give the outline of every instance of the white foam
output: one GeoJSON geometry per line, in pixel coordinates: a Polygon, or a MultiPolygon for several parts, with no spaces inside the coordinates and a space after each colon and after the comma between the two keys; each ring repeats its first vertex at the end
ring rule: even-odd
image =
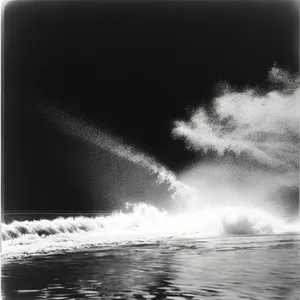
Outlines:
{"type": "Polygon", "coordinates": [[[14,222],[10,224],[2,224],[2,232],[3,242],[2,255],[3,259],[22,258],[31,256],[82,250],[97,247],[110,247],[118,245],[127,245],[145,243],[153,243],[169,238],[179,238],[191,234],[199,237],[218,236],[225,234],[254,234],[267,233],[272,234],[288,232],[299,232],[299,224],[293,225],[287,225],[282,221],[260,210],[252,208],[231,207],[221,208],[207,208],[197,211],[181,213],[173,215],[146,204],[141,203],[132,205],[132,212],[128,213],[117,212],[107,217],[100,216],[93,218],[82,217],[68,218],[59,218],[52,221],[47,220],[14,222]]]}

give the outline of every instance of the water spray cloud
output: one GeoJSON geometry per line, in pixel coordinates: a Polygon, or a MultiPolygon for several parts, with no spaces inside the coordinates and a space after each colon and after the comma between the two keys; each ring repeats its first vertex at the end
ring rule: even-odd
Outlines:
{"type": "MultiPolygon", "coordinates": [[[[201,107],[194,111],[189,121],[176,121],[172,133],[174,137],[184,139],[188,148],[206,154],[198,164],[180,176],[180,180],[199,191],[205,203],[223,203],[235,204],[240,202],[258,206],[271,205],[272,209],[280,210],[284,207],[288,210],[297,208],[297,199],[287,196],[285,191],[294,191],[298,190],[299,154],[299,89],[300,77],[291,75],[287,72],[273,66],[269,73],[269,81],[272,88],[270,92],[262,94],[253,89],[247,89],[243,91],[237,91],[224,84],[222,94],[214,99],[210,111],[201,107]]],[[[202,199],[198,199],[193,205],[197,207],[202,199]]]]}
{"type": "Polygon", "coordinates": [[[253,89],[249,89],[242,92],[226,89],[221,96],[214,99],[213,104],[213,111],[209,112],[201,107],[194,112],[189,121],[176,121],[173,131],[173,136],[179,138],[183,138],[189,147],[196,151],[201,150],[206,152],[211,150],[217,152],[221,156],[228,152],[232,152],[238,155],[242,153],[246,154],[252,160],[260,164],[274,168],[278,168],[282,171],[294,172],[298,171],[299,122],[298,124],[299,112],[299,77],[293,76],[286,72],[274,67],[269,73],[269,80],[276,89],[264,95],[260,95],[253,89]]]}

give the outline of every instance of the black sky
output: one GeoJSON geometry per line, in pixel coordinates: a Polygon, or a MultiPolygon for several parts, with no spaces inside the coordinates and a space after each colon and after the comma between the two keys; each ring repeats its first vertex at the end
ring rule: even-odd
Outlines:
{"type": "Polygon", "coordinates": [[[170,132],[175,119],[188,117],[191,109],[201,104],[208,105],[215,92],[215,85],[221,80],[225,80],[238,87],[250,85],[266,87],[267,71],[276,63],[292,73],[298,71],[299,61],[299,6],[297,1],[121,1],[47,1],[10,1],[4,8],[4,42],[2,66],[3,82],[2,137],[3,186],[6,209],[50,209],[54,210],[71,209],[91,209],[86,190],[79,185],[85,178],[94,176],[97,164],[102,154],[62,134],[43,120],[37,108],[40,104],[57,107],[109,130],[131,144],[153,156],[175,172],[179,172],[185,167],[198,159],[194,153],[185,150],[183,142],[172,140],[170,132]]]}

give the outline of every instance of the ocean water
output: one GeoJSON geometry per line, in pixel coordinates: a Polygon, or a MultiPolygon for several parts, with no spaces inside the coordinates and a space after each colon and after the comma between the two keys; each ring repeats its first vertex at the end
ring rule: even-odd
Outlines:
{"type": "Polygon", "coordinates": [[[299,287],[300,270],[299,249],[299,236],[294,234],[281,234],[277,235],[264,235],[230,236],[214,238],[172,238],[146,243],[118,246],[102,247],[70,253],[38,256],[20,260],[2,261],[2,300],[35,299],[212,299],[228,300],[243,299],[270,299],[295,300],[300,298],[299,287]]]}
{"type": "Polygon", "coordinates": [[[295,300],[300,298],[299,222],[283,221],[258,210],[235,208],[211,209],[175,216],[145,204],[140,204],[133,207],[131,212],[124,213],[120,212],[104,216],[66,216],[57,218],[53,216],[27,217],[19,216],[19,221],[9,221],[2,225],[2,300],[37,299],[208,299],[233,300],[238,299],[270,299],[295,300]]]}

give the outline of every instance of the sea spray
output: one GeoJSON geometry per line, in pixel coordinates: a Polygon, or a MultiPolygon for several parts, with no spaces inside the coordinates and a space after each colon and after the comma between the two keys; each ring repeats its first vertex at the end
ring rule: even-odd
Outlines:
{"type": "Polygon", "coordinates": [[[281,72],[277,69],[273,68],[270,72],[269,77],[276,83],[276,74],[278,74],[281,83],[284,74],[286,78],[286,88],[281,91],[274,90],[264,95],[260,95],[254,90],[249,89],[243,92],[225,91],[223,95],[214,99],[213,105],[214,111],[210,113],[201,108],[195,111],[188,122],[180,121],[176,121],[173,136],[183,138],[192,149],[205,151],[214,150],[221,156],[228,151],[234,152],[236,154],[244,153],[248,154],[250,158],[259,162],[259,163],[288,171],[297,171],[299,167],[298,155],[299,135],[299,113],[298,109],[299,95],[298,79],[291,80],[289,75],[281,72]],[[293,86],[294,90],[290,91],[293,86]]]}
{"type": "Polygon", "coordinates": [[[156,175],[159,183],[167,181],[175,199],[186,199],[185,203],[197,203],[202,201],[202,206],[176,213],[169,212],[144,203],[128,204],[126,212],[116,212],[109,216],[64,218],[59,218],[54,220],[16,221],[9,224],[2,224],[2,232],[3,246],[2,257],[7,259],[73,251],[80,251],[94,247],[105,247],[160,242],[166,239],[178,239],[189,236],[202,238],[236,234],[266,234],[299,233],[299,223],[288,223],[261,208],[262,191],[272,192],[282,186],[295,186],[298,172],[298,159],[296,155],[299,139],[298,116],[298,79],[274,67],[269,74],[270,79],[278,88],[265,95],[257,95],[252,89],[242,92],[228,91],[222,96],[215,99],[214,112],[210,113],[201,108],[194,114],[189,122],[176,121],[174,131],[174,135],[185,139],[190,147],[198,151],[216,152],[220,157],[213,161],[211,156],[191,171],[194,174],[182,174],[183,182],[191,183],[186,179],[192,179],[192,184],[188,185],[178,181],[172,173],[153,159],[116,139],[107,133],[52,107],[41,107],[49,120],[66,134],[71,135],[143,167],[156,175]],[[258,198],[257,207],[253,207],[253,197],[258,198]],[[212,199],[217,199],[218,206],[212,206],[212,199]]]}
{"type": "Polygon", "coordinates": [[[175,200],[185,199],[188,197],[195,197],[195,192],[192,188],[177,180],[174,174],[164,166],[159,163],[153,158],[139,151],[133,147],[125,143],[120,139],[115,137],[108,132],[96,127],[81,119],[73,117],[65,112],[53,107],[47,106],[38,106],[48,121],[50,122],[65,134],[75,137],[91,145],[98,147],[103,150],[109,151],[117,156],[144,168],[151,173],[156,175],[158,184],[167,183],[169,189],[171,193],[171,197],[175,200]]]}
{"type": "MultiPolygon", "coordinates": [[[[190,150],[202,152],[204,158],[192,168],[181,175],[180,180],[197,189],[203,194],[209,194],[209,201],[224,203],[239,199],[242,204],[248,197],[250,202],[262,202],[266,200],[276,202],[272,198],[286,189],[298,189],[299,157],[299,76],[290,74],[274,66],[269,73],[270,91],[264,93],[248,88],[242,91],[238,91],[225,84],[222,94],[213,99],[210,110],[200,107],[194,111],[188,121],[174,121],[173,137],[183,139],[190,150]]],[[[290,199],[282,199],[286,204],[290,199]]]]}

